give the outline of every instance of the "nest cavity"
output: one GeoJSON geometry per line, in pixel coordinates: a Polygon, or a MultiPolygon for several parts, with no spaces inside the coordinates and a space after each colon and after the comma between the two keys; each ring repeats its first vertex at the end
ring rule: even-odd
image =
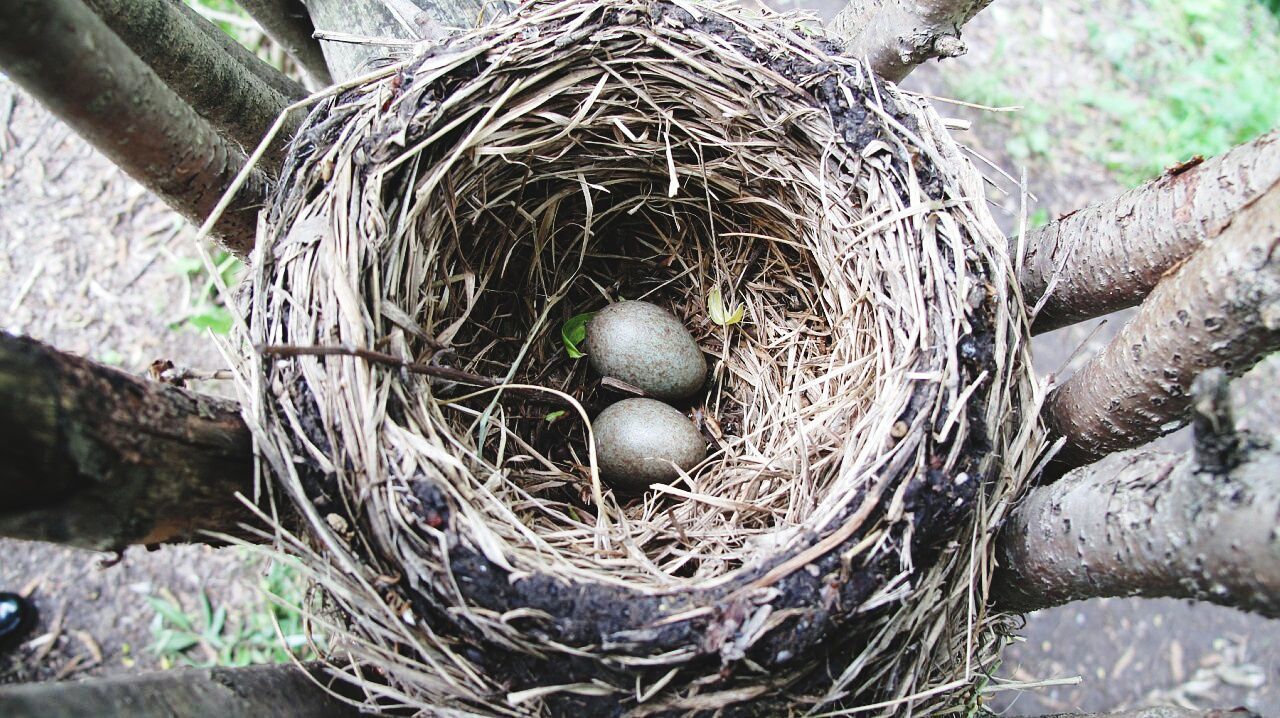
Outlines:
{"type": "Polygon", "coordinates": [[[369,706],[491,715],[627,715],[724,710],[763,715],[889,701],[880,710],[896,715],[960,701],[994,651],[997,624],[983,613],[988,527],[1022,483],[1039,440],[1025,358],[1025,332],[1002,235],[985,209],[980,178],[928,105],[884,83],[791,20],[701,4],[617,0],[536,4],[319,102],[299,136],[255,253],[248,339],[259,352],[243,374],[265,468],[285,503],[305,520],[303,537],[278,529],[278,543],[317,579],[330,609],[313,617],[340,675],[362,686],[369,706]],[[572,355],[562,331],[574,318],[622,298],[648,300],[672,311],[691,331],[712,367],[706,390],[682,405],[711,445],[708,458],[677,481],[637,495],[614,492],[597,474],[589,431],[594,411],[625,396],[572,355]]]}

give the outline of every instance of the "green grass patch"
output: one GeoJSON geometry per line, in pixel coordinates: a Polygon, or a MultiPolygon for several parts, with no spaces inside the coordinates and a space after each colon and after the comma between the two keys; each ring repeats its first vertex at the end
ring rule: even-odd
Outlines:
{"type": "Polygon", "coordinates": [[[186,606],[169,592],[148,596],[146,600],[155,613],[151,626],[153,641],[150,650],[159,657],[162,667],[185,666],[207,667],[278,663],[289,662],[291,653],[303,661],[317,657],[305,636],[300,608],[306,599],[306,583],[296,568],[274,561],[260,583],[261,592],[254,594],[254,605],[240,606],[214,605],[203,591],[186,606]]]}
{"type": "MultiPolygon", "coordinates": [[[[233,318],[219,290],[218,278],[229,290],[237,285],[244,268],[243,262],[223,250],[219,250],[212,256],[215,274],[209,272],[204,262],[198,257],[185,257],[174,260],[172,270],[188,279],[190,290],[187,311],[170,323],[170,329],[187,328],[202,332],[207,330],[220,335],[229,334],[233,324],[233,318]]],[[[163,311],[170,310],[166,306],[163,311]]]]}
{"type": "Polygon", "coordinates": [[[1158,174],[1165,168],[1198,154],[1209,156],[1256,137],[1280,123],[1280,21],[1253,0],[1176,0],[1148,3],[1133,20],[1120,24],[1094,22],[1089,26],[1090,43],[1106,60],[1119,82],[1113,86],[1084,90],[1079,101],[1101,112],[1103,121],[1098,123],[1102,162],[1127,184],[1137,184],[1158,174]]]}
{"type": "MultiPolygon", "coordinates": [[[[1146,0],[1136,3],[1109,0],[1097,8],[1087,26],[1087,48],[1074,51],[1098,64],[1101,79],[1058,88],[1047,106],[1017,95],[1016,63],[1004,61],[1006,53],[1000,39],[991,62],[982,69],[948,78],[951,92],[959,99],[994,106],[1026,106],[1021,112],[998,115],[1012,130],[1006,150],[1016,163],[1051,162],[1053,153],[1065,144],[1105,167],[1121,182],[1134,186],[1197,154],[1211,157],[1280,125],[1280,20],[1256,0],[1146,0]]],[[[1054,44],[1034,39],[1037,52],[1055,53],[1054,44]]]]}

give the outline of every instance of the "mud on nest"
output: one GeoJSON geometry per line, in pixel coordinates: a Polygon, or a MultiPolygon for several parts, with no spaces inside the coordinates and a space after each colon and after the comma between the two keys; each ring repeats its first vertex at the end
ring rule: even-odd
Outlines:
{"type": "Polygon", "coordinates": [[[726,6],[619,0],[536,4],[321,103],[300,135],[254,257],[248,344],[357,348],[477,376],[498,388],[422,374],[371,356],[261,356],[244,366],[246,398],[274,493],[308,520],[305,539],[278,531],[279,545],[313,574],[332,610],[315,616],[339,675],[363,686],[372,705],[487,715],[779,714],[890,701],[878,710],[895,716],[964,703],[997,647],[998,620],[984,613],[988,531],[1024,480],[1041,441],[1027,369],[1025,333],[1002,236],[984,207],[981,180],[927,105],[882,83],[786,18],[762,18],[726,6]],[[712,362],[708,389],[687,405],[712,444],[709,459],[668,489],[621,497],[599,482],[587,438],[588,416],[613,396],[559,342],[563,322],[619,297],[648,299],[680,315],[712,362]],[[714,324],[707,304],[713,291],[746,309],[740,325],[714,324]]]}

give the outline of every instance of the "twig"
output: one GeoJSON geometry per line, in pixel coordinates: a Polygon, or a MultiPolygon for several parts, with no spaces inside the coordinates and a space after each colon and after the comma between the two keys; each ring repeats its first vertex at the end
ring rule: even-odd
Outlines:
{"type": "Polygon", "coordinates": [[[498,388],[534,402],[553,405],[571,409],[576,408],[573,403],[553,394],[534,391],[526,388],[506,385],[501,379],[483,376],[452,367],[426,364],[405,361],[389,354],[356,347],[340,346],[316,346],[258,345],[254,348],[260,355],[284,357],[311,356],[352,356],[376,363],[396,367],[412,373],[419,374],[446,381],[488,388],[498,388]]]}

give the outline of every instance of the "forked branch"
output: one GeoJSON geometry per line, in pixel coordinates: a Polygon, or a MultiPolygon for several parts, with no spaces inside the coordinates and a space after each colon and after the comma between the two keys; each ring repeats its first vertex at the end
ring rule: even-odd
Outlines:
{"type": "Polygon", "coordinates": [[[1136,447],[1185,425],[1189,414],[1191,381],[1207,368],[1221,367],[1233,376],[1241,374],[1268,353],[1280,348],[1280,184],[1275,184],[1232,216],[1214,240],[1156,286],[1135,315],[1116,337],[1066,382],[1050,394],[1043,415],[1050,428],[1068,441],[1058,458],[1065,467],[1080,466],[1117,451],[1136,447]]]}
{"type": "Polygon", "coordinates": [[[1280,182],[1280,132],[1274,131],[1211,159],[1173,169],[1143,186],[1075,212],[1027,234],[1024,261],[1018,276],[1028,306],[1042,305],[1032,324],[1033,333],[1040,333],[1136,305],[1171,271],[1218,235],[1238,211],[1280,182]]]}
{"type": "MultiPolygon", "coordinates": [[[[253,151],[287,105],[306,95],[299,87],[294,95],[286,96],[262,78],[268,73],[281,74],[247,51],[248,58],[237,59],[214,39],[217,28],[182,4],[163,0],[85,0],[90,8],[175,92],[224,136],[232,140],[247,151],[253,151]]],[[[272,144],[264,158],[268,169],[275,174],[282,165],[288,138],[294,134],[301,120],[301,113],[295,113],[287,120],[280,138],[272,144]]]]}
{"type": "MultiPolygon", "coordinates": [[[[117,165],[190,220],[198,224],[206,218],[247,161],[243,152],[225,139],[189,106],[80,0],[8,0],[0,27],[0,67],[117,165]]],[[[213,229],[216,235],[236,254],[246,255],[254,241],[258,208],[265,195],[266,180],[256,170],[213,229]]]]}
{"type": "Polygon", "coordinates": [[[895,82],[901,81],[918,65],[930,59],[952,57],[964,54],[966,48],[960,37],[960,28],[989,4],[992,0],[852,0],[831,20],[830,31],[853,57],[869,59],[871,68],[880,76],[895,82]]]}

